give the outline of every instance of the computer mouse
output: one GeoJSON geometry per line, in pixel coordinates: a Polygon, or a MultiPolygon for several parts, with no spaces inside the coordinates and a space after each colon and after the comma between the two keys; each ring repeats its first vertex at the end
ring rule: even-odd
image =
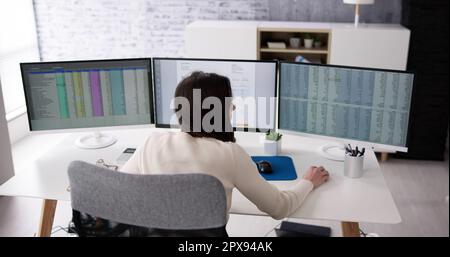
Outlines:
{"type": "Polygon", "coordinates": [[[264,160],[256,163],[257,165],[258,171],[263,174],[268,174],[272,173],[272,164],[271,166],[270,162],[264,160]]]}

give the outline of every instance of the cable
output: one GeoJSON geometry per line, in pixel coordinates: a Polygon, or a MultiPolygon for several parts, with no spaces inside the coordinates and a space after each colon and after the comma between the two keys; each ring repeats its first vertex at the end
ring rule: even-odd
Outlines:
{"type": "Polygon", "coordinates": [[[65,228],[61,226],[56,226],[52,228],[52,230],[51,234],[53,234],[62,230],[67,233],[69,233],[69,228],[67,228],[69,227],[65,228]],[[58,230],[55,230],[56,229],[58,230]]]}
{"type": "Polygon", "coordinates": [[[361,229],[359,229],[360,233],[360,235],[364,236],[362,237],[367,237],[368,234],[366,233],[361,229]]]}

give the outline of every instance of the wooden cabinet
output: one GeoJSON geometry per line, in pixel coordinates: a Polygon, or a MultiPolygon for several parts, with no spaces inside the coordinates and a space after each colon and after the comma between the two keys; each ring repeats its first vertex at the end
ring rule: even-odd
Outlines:
{"type": "Polygon", "coordinates": [[[198,21],[187,26],[185,36],[186,57],[197,58],[209,58],[232,59],[257,59],[257,22],[251,22],[229,21],[225,22],[215,21],[198,21]]]}
{"type": "Polygon", "coordinates": [[[402,70],[406,70],[409,46],[410,31],[400,25],[376,24],[372,24],[357,28],[346,26],[335,26],[332,30],[332,37],[330,51],[330,64],[387,69],[402,70]]]}
{"type": "Polygon", "coordinates": [[[353,24],[341,23],[286,22],[253,21],[195,21],[186,27],[186,57],[197,58],[251,59],[266,59],[293,60],[297,55],[301,55],[312,60],[319,60],[323,63],[352,66],[401,70],[405,70],[406,66],[409,46],[410,31],[402,26],[395,24],[361,24],[356,28],[353,24]],[[319,39],[322,43],[322,47],[306,49],[302,41],[301,48],[290,48],[289,43],[289,37],[299,37],[303,40],[306,34],[319,39]],[[267,46],[268,41],[282,41],[286,43],[287,49],[274,49],[267,46]]]}

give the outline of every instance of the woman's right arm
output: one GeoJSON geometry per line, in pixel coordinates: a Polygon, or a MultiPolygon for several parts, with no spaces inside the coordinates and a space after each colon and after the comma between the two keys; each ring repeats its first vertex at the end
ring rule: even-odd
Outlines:
{"type": "Polygon", "coordinates": [[[281,219],[290,215],[299,208],[309,193],[316,187],[327,181],[329,174],[323,167],[310,167],[306,173],[304,178],[298,181],[298,183],[289,190],[280,190],[266,181],[259,173],[254,163],[248,154],[239,146],[234,143],[233,150],[233,154],[236,166],[234,172],[234,183],[237,189],[246,197],[256,205],[258,209],[268,214],[275,219],[281,219]]]}

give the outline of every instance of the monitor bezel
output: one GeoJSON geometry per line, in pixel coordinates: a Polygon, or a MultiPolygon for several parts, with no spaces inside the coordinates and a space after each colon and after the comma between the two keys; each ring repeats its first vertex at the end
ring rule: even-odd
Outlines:
{"type": "MultiPolygon", "coordinates": [[[[401,146],[391,145],[367,141],[329,136],[310,133],[280,128],[280,112],[278,112],[277,122],[279,131],[284,133],[296,135],[321,139],[325,139],[343,143],[350,143],[368,147],[375,149],[392,151],[407,152],[410,141],[411,136],[409,132],[411,128],[413,115],[412,114],[412,108],[415,97],[414,91],[415,87],[416,79],[415,80],[416,75],[414,72],[410,71],[390,69],[375,68],[369,67],[361,67],[344,65],[326,64],[311,63],[301,62],[283,61],[279,61],[278,82],[278,87],[281,91],[281,84],[282,76],[281,70],[283,64],[290,64],[299,65],[316,66],[329,67],[350,69],[363,70],[373,71],[390,72],[406,74],[413,75],[413,80],[411,92],[411,99],[409,109],[408,126],[405,146],[401,146]]],[[[279,97],[277,109],[280,110],[281,103],[281,99],[279,97]]]]}
{"type": "Polygon", "coordinates": [[[21,74],[23,90],[25,98],[28,123],[29,131],[35,133],[44,133],[51,132],[53,133],[58,131],[63,132],[93,131],[96,130],[111,130],[123,128],[147,128],[151,127],[154,123],[155,119],[154,115],[153,92],[153,79],[152,74],[153,70],[152,65],[153,64],[151,58],[120,58],[116,59],[103,59],[81,60],[72,60],[40,62],[26,62],[20,63],[21,74]],[[26,89],[25,68],[26,65],[55,64],[82,63],[109,62],[114,62],[117,61],[117,62],[124,61],[148,61],[149,67],[148,76],[149,86],[149,107],[150,123],[146,124],[122,125],[114,125],[86,127],[72,128],[63,128],[47,129],[37,130],[32,128],[30,110],[28,107],[29,105],[29,96],[26,89]]]}
{"type": "MultiPolygon", "coordinates": [[[[278,79],[279,62],[275,60],[246,60],[236,59],[198,58],[187,58],[165,57],[152,57],[153,76],[155,73],[155,61],[160,60],[164,60],[199,61],[208,61],[231,62],[242,62],[265,63],[270,63],[275,64],[275,70],[274,93],[275,101],[278,101],[278,85],[279,77],[278,79]]],[[[274,118],[274,124],[273,128],[268,129],[254,128],[249,128],[233,127],[233,131],[250,132],[262,132],[273,131],[277,130],[277,125],[278,105],[279,104],[275,103],[274,118]]],[[[154,123],[156,128],[180,128],[180,125],[174,125],[162,123],[158,123],[157,110],[157,106],[156,99],[154,99],[154,116],[155,118],[154,123]]],[[[156,97],[156,93],[155,82],[152,83],[154,92],[154,97],[156,97]]]]}

